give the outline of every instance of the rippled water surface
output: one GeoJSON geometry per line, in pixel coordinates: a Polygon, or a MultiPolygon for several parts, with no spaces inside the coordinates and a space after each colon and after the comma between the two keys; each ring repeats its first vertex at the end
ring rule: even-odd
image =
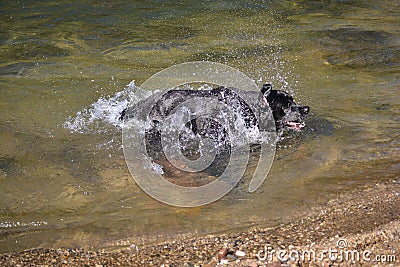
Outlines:
{"type": "Polygon", "coordinates": [[[0,252],[12,251],[41,246],[81,246],[98,248],[146,243],[180,235],[187,236],[227,231],[255,226],[267,227],[286,222],[310,211],[315,203],[323,203],[334,193],[369,183],[398,177],[400,172],[400,71],[400,5],[398,1],[305,1],[142,1],[95,4],[88,2],[76,3],[62,2],[10,1],[0,4],[1,37],[0,42],[0,110],[0,252]],[[245,73],[259,84],[270,82],[274,87],[291,92],[296,101],[311,107],[306,129],[301,133],[290,133],[279,143],[274,163],[266,181],[255,193],[248,195],[241,184],[220,201],[198,208],[174,208],[158,202],[140,190],[130,175],[123,156],[120,128],[114,123],[118,113],[132,98],[128,85],[133,79],[138,86],[153,74],[171,65],[193,60],[205,60],[225,63],[245,73]]]}

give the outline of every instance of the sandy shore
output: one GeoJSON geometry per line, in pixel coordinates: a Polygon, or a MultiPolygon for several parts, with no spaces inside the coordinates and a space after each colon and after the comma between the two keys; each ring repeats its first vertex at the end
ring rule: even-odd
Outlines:
{"type": "Polygon", "coordinates": [[[400,179],[367,186],[339,195],[322,206],[315,207],[309,216],[278,227],[263,229],[253,229],[239,233],[211,236],[206,236],[193,239],[174,240],[166,243],[137,247],[133,246],[115,251],[89,251],[81,249],[51,249],[41,248],[14,253],[0,255],[0,266],[7,266],[170,266],[376,266],[400,266],[400,179]]]}

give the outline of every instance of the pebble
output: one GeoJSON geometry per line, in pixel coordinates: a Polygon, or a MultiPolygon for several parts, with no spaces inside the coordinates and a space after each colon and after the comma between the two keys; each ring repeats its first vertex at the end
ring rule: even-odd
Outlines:
{"type": "Polygon", "coordinates": [[[228,250],[225,248],[221,249],[218,253],[218,259],[223,260],[221,259],[226,259],[226,255],[228,254],[228,250]]]}
{"type": "Polygon", "coordinates": [[[282,265],[279,261],[275,261],[271,263],[269,263],[265,266],[267,267],[281,267],[282,265]]]}
{"type": "Polygon", "coordinates": [[[250,262],[247,267],[258,267],[258,264],[257,263],[253,261],[254,262],[250,262]]]}
{"type": "Polygon", "coordinates": [[[236,256],[239,257],[245,257],[246,254],[244,254],[246,253],[240,250],[237,250],[235,253],[236,256]]]}
{"type": "Polygon", "coordinates": [[[229,260],[227,259],[221,259],[220,262],[222,264],[228,264],[229,262],[229,260]]]}

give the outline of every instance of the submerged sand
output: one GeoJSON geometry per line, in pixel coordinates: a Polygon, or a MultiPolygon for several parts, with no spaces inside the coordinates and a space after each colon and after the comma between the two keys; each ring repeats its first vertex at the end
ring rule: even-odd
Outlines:
{"type": "Polygon", "coordinates": [[[64,248],[56,249],[40,248],[14,253],[0,255],[0,266],[165,266],[377,266],[400,266],[400,179],[392,180],[366,186],[338,195],[323,206],[314,206],[308,216],[285,225],[264,229],[257,228],[237,233],[204,236],[191,239],[180,239],[153,245],[133,246],[113,251],[90,251],[79,248],[64,248]]]}

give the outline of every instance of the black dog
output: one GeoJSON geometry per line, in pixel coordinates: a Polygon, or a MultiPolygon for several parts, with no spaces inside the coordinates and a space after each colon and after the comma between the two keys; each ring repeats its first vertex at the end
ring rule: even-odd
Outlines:
{"type": "MultiPolygon", "coordinates": [[[[272,90],[271,84],[264,84],[260,92],[250,91],[243,91],[233,88],[220,87],[210,90],[171,90],[164,94],[157,102],[152,105],[152,109],[149,114],[149,118],[153,123],[157,124],[165,119],[178,105],[191,98],[199,97],[202,98],[214,98],[233,108],[237,112],[243,117],[247,128],[253,127],[257,125],[257,119],[250,106],[245,99],[247,95],[256,100],[257,113],[261,115],[268,110],[265,109],[267,103],[272,111],[278,133],[286,129],[290,129],[298,131],[302,130],[305,125],[304,120],[309,112],[309,106],[302,106],[295,103],[292,96],[285,92],[280,90],[272,90]]],[[[221,126],[213,120],[200,118],[192,120],[189,126],[193,132],[220,140],[226,137],[226,133],[219,131],[221,126]],[[214,137],[217,133],[218,137],[214,137]]],[[[134,117],[138,107],[133,107],[122,111],[120,119],[134,117]]],[[[140,103],[138,108],[148,108],[144,103],[140,103]]]]}
{"type": "Polygon", "coordinates": [[[272,90],[272,86],[269,84],[265,84],[262,89],[262,91],[273,113],[274,119],[276,124],[277,132],[285,128],[292,129],[298,131],[302,130],[305,125],[304,120],[308,114],[310,109],[309,106],[302,106],[294,102],[293,97],[286,92],[279,90],[272,90]]]}
{"type": "MultiPolygon", "coordinates": [[[[151,126],[145,130],[145,138],[147,155],[156,163],[162,166],[164,176],[171,182],[183,186],[200,186],[209,183],[208,177],[218,177],[224,172],[230,161],[232,138],[245,136],[244,131],[251,132],[254,127],[261,129],[263,125],[267,125],[268,129],[273,129],[275,125],[279,135],[286,129],[300,131],[305,127],[304,120],[309,112],[309,107],[296,104],[288,93],[278,90],[272,90],[271,84],[265,84],[260,91],[244,91],[233,88],[220,87],[209,90],[172,90],[162,93],[157,93],[144,100],[140,101],[133,106],[122,111],[120,120],[136,119],[140,122],[143,121],[151,126]],[[181,103],[185,108],[188,100],[198,108],[203,109],[203,104],[212,99],[218,101],[210,103],[211,107],[216,103],[221,103],[225,106],[232,108],[234,116],[241,117],[244,127],[234,129],[234,133],[229,135],[226,129],[226,123],[211,116],[195,116],[189,111],[189,117],[182,121],[186,121],[178,140],[172,139],[177,142],[182,153],[187,159],[196,160],[203,154],[203,146],[200,150],[200,137],[205,137],[213,140],[216,151],[215,158],[211,164],[204,170],[205,176],[197,176],[193,178],[193,173],[179,170],[166,158],[162,141],[163,121],[174,116],[181,109],[177,108],[181,103]],[[273,119],[270,112],[272,111],[273,119]]],[[[257,141],[249,141],[253,147],[252,152],[259,156],[257,146],[261,143],[257,141]]],[[[236,127],[236,121],[228,119],[227,123],[232,124],[236,127]]],[[[180,121],[171,120],[180,125],[180,121]]],[[[208,112],[210,106],[204,108],[208,112]]]]}

